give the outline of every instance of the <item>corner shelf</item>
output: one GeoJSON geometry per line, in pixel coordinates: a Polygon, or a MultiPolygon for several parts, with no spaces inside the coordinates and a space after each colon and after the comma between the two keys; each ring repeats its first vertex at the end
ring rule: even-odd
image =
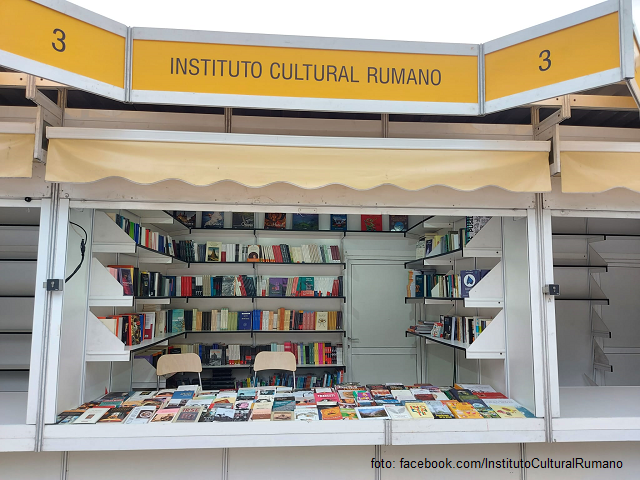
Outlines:
{"type": "Polygon", "coordinates": [[[501,310],[486,328],[476,339],[473,343],[469,344],[454,340],[449,340],[433,336],[429,334],[421,334],[409,331],[405,331],[405,336],[410,335],[423,338],[428,342],[432,342],[447,346],[464,351],[467,359],[504,359],[506,354],[505,333],[505,324],[503,312],[501,310]]]}
{"type": "Polygon", "coordinates": [[[133,296],[125,296],[123,293],[123,287],[94,256],[91,261],[89,297],[89,306],[116,306],[129,307],[133,306],[133,296]]]}

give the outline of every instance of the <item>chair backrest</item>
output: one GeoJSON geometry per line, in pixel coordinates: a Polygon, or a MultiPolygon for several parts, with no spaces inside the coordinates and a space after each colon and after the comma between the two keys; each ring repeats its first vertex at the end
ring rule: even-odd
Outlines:
{"type": "Polygon", "coordinates": [[[158,360],[156,369],[158,376],[182,372],[202,372],[202,365],[200,357],[194,353],[185,353],[183,354],[170,354],[162,355],[158,360]]]}
{"type": "Polygon", "coordinates": [[[274,352],[262,351],[257,354],[254,363],[253,368],[255,372],[274,369],[275,370],[284,370],[294,372],[296,371],[296,360],[294,354],[291,352],[274,352]]]}

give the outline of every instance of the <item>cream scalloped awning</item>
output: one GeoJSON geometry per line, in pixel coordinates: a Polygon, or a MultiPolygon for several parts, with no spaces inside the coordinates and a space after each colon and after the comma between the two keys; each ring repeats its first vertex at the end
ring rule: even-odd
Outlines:
{"type": "Polygon", "coordinates": [[[468,191],[487,186],[495,186],[514,192],[542,192],[551,190],[548,162],[549,142],[533,141],[385,139],[306,137],[180,132],[116,130],[48,127],[47,133],[49,141],[46,181],[57,182],[86,183],[110,177],[121,177],[140,184],[149,184],[174,179],[201,186],[223,181],[233,181],[249,187],[259,187],[283,181],[307,189],[338,184],[361,190],[389,184],[408,190],[417,190],[437,185],[468,191]]]}
{"type": "Polygon", "coordinates": [[[640,142],[604,142],[574,141],[560,141],[560,158],[562,189],[563,193],[597,193],[620,187],[640,192],[640,142]]]}
{"type": "Polygon", "coordinates": [[[0,122],[0,178],[30,178],[32,175],[32,168],[35,140],[35,129],[34,124],[26,123],[0,122]]]}

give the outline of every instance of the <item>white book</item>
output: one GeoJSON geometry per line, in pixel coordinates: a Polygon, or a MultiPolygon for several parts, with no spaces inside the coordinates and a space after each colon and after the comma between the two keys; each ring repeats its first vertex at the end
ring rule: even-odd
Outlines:
{"type": "Polygon", "coordinates": [[[415,401],[415,398],[411,392],[412,391],[406,390],[390,390],[390,392],[395,399],[401,401],[415,401]]]}
{"type": "Polygon", "coordinates": [[[301,407],[296,406],[294,412],[294,420],[303,421],[318,421],[319,417],[318,410],[316,406],[299,406],[301,407]]]}
{"type": "Polygon", "coordinates": [[[110,408],[90,408],[83,413],[80,417],[76,419],[73,423],[80,424],[94,424],[98,422],[107,412],[110,408]]]}
{"type": "Polygon", "coordinates": [[[127,417],[124,422],[126,424],[143,424],[148,423],[152,419],[155,414],[156,410],[156,406],[138,406],[133,409],[127,417]]]}
{"type": "Polygon", "coordinates": [[[412,418],[410,414],[404,405],[383,405],[389,417],[393,420],[411,420],[412,418]]]}

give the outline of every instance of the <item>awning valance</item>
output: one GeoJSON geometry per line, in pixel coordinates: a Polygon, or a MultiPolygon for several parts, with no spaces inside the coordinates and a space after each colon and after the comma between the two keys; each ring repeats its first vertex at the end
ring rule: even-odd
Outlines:
{"type": "Polygon", "coordinates": [[[0,124],[0,178],[12,178],[31,177],[35,140],[35,128],[33,124],[29,123],[15,123],[4,122],[0,124]]]}
{"type": "Polygon", "coordinates": [[[550,190],[548,162],[549,143],[537,141],[382,139],[360,138],[292,137],[260,135],[118,130],[48,127],[49,145],[46,180],[54,182],[87,183],[110,177],[122,177],[136,183],[147,184],[173,179],[200,186],[223,181],[233,181],[249,187],[259,187],[279,182],[285,182],[304,188],[316,188],[338,183],[360,191],[388,184],[416,191],[436,184],[467,191],[491,185],[515,192],[541,192],[550,190]]]}
{"type": "Polygon", "coordinates": [[[562,185],[562,191],[566,193],[597,193],[620,187],[640,192],[640,142],[601,142],[565,141],[560,143],[560,158],[562,185]]]}

